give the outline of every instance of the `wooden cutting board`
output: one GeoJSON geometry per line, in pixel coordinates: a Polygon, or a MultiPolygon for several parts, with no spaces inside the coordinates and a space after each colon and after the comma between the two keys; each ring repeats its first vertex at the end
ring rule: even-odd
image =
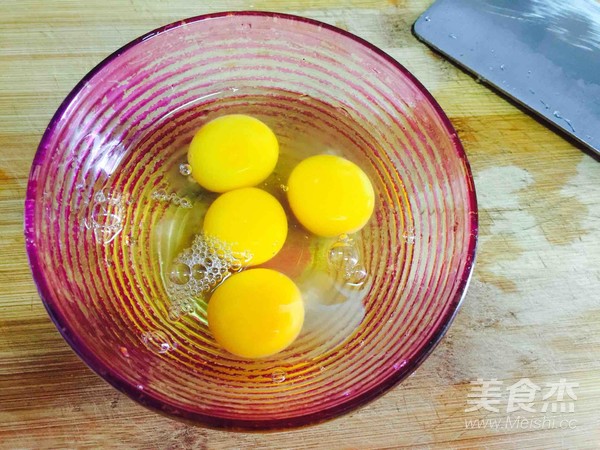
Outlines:
{"type": "Polygon", "coordinates": [[[398,448],[600,448],[600,164],[557,135],[419,43],[411,34],[411,24],[431,3],[426,0],[304,0],[229,0],[210,2],[136,0],[89,2],[62,0],[3,0],[0,6],[0,448],[398,448]],[[471,162],[479,195],[481,234],[478,260],[470,291],[450,331],[432,355],[408,380],[365,408],[325,424],[294,431],[265,434],[230,433],[186,425],[150,412],[111,388],[76,357],[49,320],[31,278],[24,249],[22,226],[23,203],[29,166],[46,125],[62,99],[86,72],[117,48],[150,29],[186,17],[226,9],[271,10],[301,14],[345,28],[389,52],[422,81],[445,109],[462,139],[471,162]],[[477,378],[501,382],[498,414],[484,409],[466,413],[477,378]],[[539,389],[533,402],[534,414],[519,410],[507,413],[511,386],[526,378],[539,389]],[[547,383],[574,385],[573,412],[552,412],[547,383]],[[523,419],[546,420],[537,428],[523,419]],[[495,430],[491,418],[501,421],[495,430]],[[549,411],[540,412],[546,402],[549,411]]]}

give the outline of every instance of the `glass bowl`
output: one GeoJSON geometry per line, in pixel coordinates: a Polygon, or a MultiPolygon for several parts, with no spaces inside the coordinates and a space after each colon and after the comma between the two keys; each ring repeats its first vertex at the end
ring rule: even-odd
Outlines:
{"type": "Polygon", "coordinates": [[[278,429],[315,423],[343,414],[381,395],[411,373],[437,345],[458,310],[472,273],[477,235],[477,209],[473,182],[464,150],[446,115],[425,88],[399,63],[379,49],[352,34],[323,23],[290,15],[260,12],[238,12],[206,15],[174,23],[142,36],[111,55],[85,76],[59,107],[41,141],[31,169],[25,205],[25,237],[32,272],[47,311],[65,340],[97,374],[141,404],[168,414],[209,426],[239,429],[278,429]],[[369,273],[362,300],[322,318],[317,329],[304,330],[293,345],[278,355],[257,361],[238,359],[221,350],[196,314],[172,314],[164,285],[164,269],[155,256],[169,244],[154,238],[166,214],[171,214],[183,228],[201,223],[186,198],[169,193],[163,179],[185,161],[186,146],[197,127],[216,115],[239,111],[262,116],[276,131],[283,144],[291,145],[315,133],[325,142],[343,146],[371,177],[377,194],[373,220],[360,232],[361,254],[369,273]]]}

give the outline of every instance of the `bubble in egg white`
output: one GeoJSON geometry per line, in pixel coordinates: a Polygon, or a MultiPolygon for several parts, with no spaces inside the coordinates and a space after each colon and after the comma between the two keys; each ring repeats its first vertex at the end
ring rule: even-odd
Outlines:
{"type": "Polygon", "coordinates": [[[350,284],[357,286],[363,284],[366,279],[368,275],[366,270],[363,266],[359,265],[346,273],[346,281],[350,284]]]}
{"type": "Polygon", "coordinates": [[[283,369],[278,369],[272,372],[272,381],[276,383],[280,383],[286,380],[286,373],[283,369]]]}
{"type": "Polygon", "coordinates": [[[186,264],[182,262],[176,262],[172,267],[169,276],[170,281],[176,284],[181,285],[185,285],[189,282],[190,278],[190,274],[191,272],[190,267],[186,264]]]}
{"type": "Polygon", "coordinates": [[[151,330],[143,333],[141,337],[142,341],[147,348],[152,351],[162,354],[166,353],[172,350],[176,347],[170,340],[166,334],[162,331],[158,330],[151,330]]]}
{"type": "Polygon", "coordinates": [[[168,313],[170,320],[179,320],[181,316],[194,311],[181,305],[196,303],[194,299],[203,297],[228,276],[232,267],[242,267],[228,248],[223,243],[199,234],[195,238],[191,246],[183,250],[173,261],[169,274],[165,282],[165,287],[171,306],[168,313]]]}
{"type": "Polygon", "coordinates": [[[187,176],[191,175],[192,171],[192,167],[189,164],[183,163],[179,166],[179,171],[181,175],[186,176],[187,176]]]}

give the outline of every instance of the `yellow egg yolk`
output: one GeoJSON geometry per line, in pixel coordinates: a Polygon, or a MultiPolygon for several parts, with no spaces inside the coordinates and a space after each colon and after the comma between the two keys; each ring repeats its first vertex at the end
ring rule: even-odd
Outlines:
{"type": "Polygon", "coordinates": [[[288,198],[291,209],[298,220],[305,228],[317,235],[327,237],[331,237],[360,230],[368,221],[373,213],[374,205],[374,191],[368,176],[355,164],[344,158],[332,155],[317,155],[306,159],[299,163],[293,170],[288,181],[288,198]]]}
{"type": "Polygon", "coordinates": [[[278,200],[270,194],[258,188],[242,188],[223,194],[216,199],[207,210],[204,221],[203,228],[205,235],[224,243],[230,248],[234,256],[239,259],[244,266],[257,265],[267,261],[276,255],[284,245],[287,236],[288,228],[286,214],[278,200]]]}
{"type": "Polygon", "coordinates": [[[194,179],[203,187],[208,190],[222,193],[238,188],[254,186],[266,179],[274,169],[279,155],[279,146],[276,136],[268,126],[256,118],[240,114],[232,114],[219,117],[207,123],[198,130],[191,142],[188,152],[188,161],[191,167],[194,179]]]}
{"type": "Polygon", "coordinates": [[[299,289],[288,277],[274,270],[258,268],[241,272],[230,277],[214,291],[208,305],[208,325],[216,341],[231,354],[246,358],[263,358],[282,351],[294,341],[302,328],[304,317],[304,306],[299,289]]]}

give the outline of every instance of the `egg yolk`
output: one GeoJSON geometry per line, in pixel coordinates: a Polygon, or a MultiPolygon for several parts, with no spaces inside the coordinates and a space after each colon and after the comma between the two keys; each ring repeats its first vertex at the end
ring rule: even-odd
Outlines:
{"type": "Polygon", "coordinates": [[[191,142],[188,152],[188,162],[191,166],[193,178],[203,187],[208,190],[220,193],[243,187],[254,186],[266,179],[274,169],[278,159],[279,147],[276,136],[268,126],[256,118],[240,114],[233,114],[219,117],[207,123],[198,130],[191,142]]]}
{"type": "Polygon", "coordinates": [[[259,268],[241,272],[230,277],[215,290],[208,304],[208,326],[217,342],[232,354],[247,358],[263,358],[279,352],[287,347],[296,339],[302,327],[304,318],[304,306],[299,289],[288,277],[274,270],[259,268]]]}
{"type": "Polygon", "coordinates": [[[285,242],[288,230],[287,219],[285,212],[278,200],[270,194],[258,188],[242,188],[225,193],[220,196],[211,204],[206,213],[203,226],[203,230],[206,236],[213,238],[228,245],[234,256],[240,260],[244,266],[258,265],[274,257],[281,249],[285,242]]]}
{"type": "Polygon", "coordinates": [[[332,155],[317,155],[306,159],[299,163],[293,170],[288,181],[288,198],[291,209],[298,220],[305,228],[317,235],[325,237],[331,237],[358,231],[367,223],[371,216],[374,208],[374,190],[368,177],[357,165],[344,158],[332,155]]]}

